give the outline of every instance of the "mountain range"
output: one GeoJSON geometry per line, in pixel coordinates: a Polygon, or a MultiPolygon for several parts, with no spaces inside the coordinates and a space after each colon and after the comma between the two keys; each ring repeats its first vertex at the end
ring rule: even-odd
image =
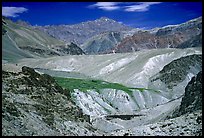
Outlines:
{"type": "Polygon", "coordinates": [[[76,136],[169,136],[202,136],[202,17],[197,18],[178,25],[171,25],[145,30],[137,28],[131,28],[106,17],[73,25],[33,26],[26,22],[22,21],[15,22],[8,18],[2,17],[2,130],[2,135],[45,136],[65,136],[69,135],[76,136]]]}
{"type": "Polygon", "coordinates": [[[202,44],[202,16],[198,18],[194,19],[181,24],[175,25],[170,25],[160,28],[144,31],[140,31],[132,36],[126,38],[119,44],[115,47],[112,49],[116,52],[122,53],[123,52],[128,52],[137,51],[143,49],[164,48],[177,48],[194,47],[201,46],[202,44]],[[196,41],[196,43],[189,45],[190,44],[186,45],[185,44],[190,42],[193,43],[190,41],[196,41]]]}
{"type": "Polygon", "coordinates": [[[62,40],[66,42],[74,42],[80,46],[86,54],[96,54],[117,53],[132,52],[144,49],[161,48],[180,48],[201,46],[202,40],[202,17],[196,18],[181,24],[175,25],[168,25],[163,27],[150,29],[151,30],[145,30],[137,28],[131,28],[124,25],[106,17],[102,17],[93,21],[88,21],[73,25],[66,25],[38,26],[33,28],[41,30],[58,39],[62,40]],[[196,45],[190,45],[185,43],[191,43],[191,41],[197,41],[196,45]]]}
{"type": "Polygon", "coordinates": [[[64,41],[67,42],[73,42],[79,45],[83,44],[85,41],[91,37],[92,37],[101,33],[112,31],[120,31],[131,30],[132,28],[124,25],[106,17],[102,17],[100,18],[92,21],[88,21],[77,24],[71,25],[56,25],[38,26],[34,26],[35,29],[38,29],[43,31],[54,37],[64,41]]]}
{"type": "MultiPolygon", "coordinates": [[[[175,25],[170,25],[159,28],[154,28],[149,30],[145,30],[137,28],[131,28],[106,17],[102,17],[93,21],[82,22],[82,23],[71,25],[58,25],[36,26],[32,26],[27,22],[21,21],[13,22],[3,17],[2,22],[3,50],[6,56],[7,48],[13,47],[9,54],[11,58],[14,53],[14,57],[20,58],[21,57],[48,56],[56,55],[79,54],[99,54],[120,53],[133,52],[145,49],[166,48],[182,48],[195,47],[202,46],[202,17],[196,18],[181,24],[175,25]],[[11,52],[13,49],[17,49],[18,52],[11,52]],[[8,44],[10,46],[3,47],[8,44]],[[70,45],[68,49],[68,45],[70,45]]],[[[9,59],[9,57],[5,58],[9,59]]]]}

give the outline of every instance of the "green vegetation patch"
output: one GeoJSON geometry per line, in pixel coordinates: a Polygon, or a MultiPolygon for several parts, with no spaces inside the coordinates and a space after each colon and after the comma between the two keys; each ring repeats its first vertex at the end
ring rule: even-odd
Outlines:
{"type": "Polygon", "coordinates": [[[112,83],[105,81],[99,80],[87,79],[83,79],[69,78],[55,77],[55,79],[60,86],[66,89],[68,89],[73,92],[75,90],[73,89],[78,89],[84,92],[87,92],[87,90],[94,90],[98,92],[100,92],[101,89],[112,89],[121,90],[125,92],[131,96],[132,96],[133,89],[134,90],[140,90],[138,91],[143,92],[145,90],[153,91],[156,92],[160,92],[155,90],[143,88],[134,88],[128,87],[118,83],[112,83]]]}

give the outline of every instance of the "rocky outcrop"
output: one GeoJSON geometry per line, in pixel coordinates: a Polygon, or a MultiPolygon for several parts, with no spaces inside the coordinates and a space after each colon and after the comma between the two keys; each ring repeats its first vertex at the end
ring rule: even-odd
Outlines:
{"type": "Polygon", "coordinates": [[[25,66],[22,68],[22,72],[16,73],[2,71],[2,135],[6,136],[11,135],[22,135],[26,136],[41,135],[101,135],[97,130],[93,128],[89,122],[89,116],[82,113],[81,109],[75,105],[70,96],[70,91],[62,89],[55,81],[51,76],[44,74],[41,75],[35,72],[34,69],[25,66]]]}
{"type": "Polygon", "coordinates": [[[202,110],[198,110],[193,113],[187,114],[174,118],[163,121],[157,122],[157,123],[142,125],[132,128],[128,129],[116,130],[115,131],[110,133],[111,136],[202,136],[202,122],[196,121],[201,117],[202,119],[202,110]]]}
{"type": "Polygon", "coordinates": [[[60,52],[61,53],[65,54],[65,55],[69,54],[70,55],[81,55],[86,53],[80,48],[80,47],[75,44],[71,42],[70,44],[66,44],[65,46],[61,46],[53,47],[54,50],[55,48],[55,50],[60,52]]]}
{"type": "MultiPolygon", "coordinates": [[[[194,134],[192,134],[197,136],[202,136],[202,71],[200,71],[196,76],[192,77],[191,81],[188,83],[188,85],[185,87],[185,93],[183,97],[180,106],[171,115],[167,116],[166,120],[174,120],[178,118],[182,118],[183,116],[192,116],[189,119],[185,119],[189,121],[193,119],[195,123],[195,126],[194,127],[192,127],[192,123],[189,124],[189,126],[191,126],[192,127],[191,130],[195,131],[193,132],[194,134]],[[196,115],[198,112],[201,112],[198,115],[196,115]],[[196,129],[194,129],[194,130],[192,128],[196,128],[196,129]]],[[[184,132],[183,134],[185,134],[184,132]]],[[[185,128],[185,127],[182,127],[185,128]]]]}
{"type": "Polygon", "coordinates": [[[199,55],[196,54],[192,55],[186,56],[175,60],[163,67],[163,69],[158,73],[151,77],[150,80],[149,87],[156,89],[160,89],[162,92],[163,90],[162,95],[166,97],[174,99],[183,96],[184,92],[185,92],[185,88],[193,76],[195,75],[202,70],[202,55],[199,55]]]}
{"type": "Polygon", "coordinates": [[[196,70],[196,68],[198,72],[201,68],[202,70],[202,55],[191,55],[183,57],[182,57],[173,61],[165,66],[163,68],[159,73],[160,74],[156,75],[153,77],[151,79],[152,82],[157,80],[159,79],[167,85],[167,87],[171,89],[176,85],[184,80],[189,72],[190,71],[197,74],[196,70]]]}
{"type": "MultiPolygon", "coordinates": [[[[202,110],[202,71],[200,71],[197,75],[193,77],[186,87],[185,89],[185,93],[183,98],[182,99],[181,104],[178,110],[173,113],[172,117],[176,117],[187,113],[191,113],[196,111],[198,110],[202,110]]],[[[202,116],[201,117],[202,119],[202,116]]]]}

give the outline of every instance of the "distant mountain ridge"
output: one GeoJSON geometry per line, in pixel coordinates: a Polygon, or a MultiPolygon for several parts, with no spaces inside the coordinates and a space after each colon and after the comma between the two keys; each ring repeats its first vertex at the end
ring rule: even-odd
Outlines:
{"type": "MultiPolygon", "coordinates": [[[[175,25],[169,25],[162,27],[157,27],[149,30],[145,30],[138,28],[132,28],[124,25],[114,20],[104,17],[92,21],[88,21],[72,25],[56,25],[36,26],[32,26],[27,22],[20,20],[14,23],[21,28],[30,28],[26,30],[33,30],[33,32],[38,32],[39,34],[43,34],[43,38],[49,38],[46,43],[50,43],[45,46],[52,50],[51,55],[82,54],[101,54],[118,53],[122,53],[133,52],[145,49],[170,48],[181,48],[198,47],[202,47],[202,16],[183,23],[175,25]],[[71,46],[68,48],[65,43],[71,46]],[[55,44],[56,42],[60,42],[59,44],[55,44]]],[[[30,47],[28,48],[20,46],[21,49],[33,52],[38,52],[38,54],[46,53],[46,50],[36,50],[30,47]]],[[[2,32],[3,36],[7,31],[3,26],[2,32]]],[[[2,20],[2,25],[5,26],[5,22],[2,20]]],[[[48,51],[48,53],[44,55],[50,55],[48,51]]],[[[43,42],[39,42],[42,44],[43,42]]]]}
{"type": "Polygon", "coordinates": [[[82,45],[82,49],[88,54],[97,54],[118,53],[135,52],[143,49],[147,49],[168,48],[181,48],[198,47],[202,47],[202,17],[201,17],[194,19],[181,24],[175,25],[169,25],[159,28],[158,27],[148,30],[144,30],[137,28],[130,30],[132,31],[127,31],[109,32],[97,35],[89,39],[82,45]]]}
{"type": "Polygon", "coordinates": [[[38,26],[33,28],[41,30],[56,38],[64,41],[75,42],[84,50],[86,54],[104,54],[117,52],[115,53],[121,53],[132,52],[144,49],[165,48],[180,48],[197,47],[202,46],[202,17],[198,17],[198,18],[187,21],[187,22],[175,25],[169,25],[162,27],[157,27],[150,30],[144,30],[137,28],[131,28],[124,25],[106,17],[101,17],[101,18],[93,21],[89,21],[76,24],[72,25],[66,25],[38,26]]]}
{"type": "Polygon", "coordinates": [[[98,35],[101,33],[113,31],[125,31],[133,29],[133,28],[126,26],[113,20],[106,17],[102,17],[100,18],[92,21],[88,21],[72,25],[56,25],[38,26],[34,26],[34,28],[45,32],[50,35],[58,39],[62,40],[66,42],[73,42],[79,45],[83,44],[86,40],[93,36],[98,35]]]}
{"type": "Polygon", "coordinates": [[[57,56],[61,56],[70,54],[73,55],[84,54],[83,50],[76,45],[72,43],[66,44],[63,42],[57,39],[52,37],[41,31],[32,29],[31,27],[28,23],[21,21],[18,22],[14,22],[7,18],[3,17],[2,18],[2,56],[3,60],[11,61],[15,61],[19,59],[25,58],[44,57],[57,56]]]}
{"type": "Polygon", "coordinates": [[[163,48],[180,48],[197,47],[202,46],[202,16],[198,18],[194,19],[181,24],[175,25],[170,25],[160,28],[153,29],[149,30],[143,30],[139,31],[132,36],[128,37],[127,37],[121,41],[122,42],[108,52],[116,51],[117,53],[132,52],[144,49],[163,48]]]}

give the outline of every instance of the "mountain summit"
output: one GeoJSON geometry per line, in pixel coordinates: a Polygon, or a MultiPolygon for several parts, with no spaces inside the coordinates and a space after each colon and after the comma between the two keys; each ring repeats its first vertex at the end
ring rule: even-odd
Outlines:
{"type": "Polygon", "coordinates": [[[97,22],[97,20],[101,21],[105,21],[116,22],[116,21],[107,17],[104,16],[96,20],[97,22]]]}

